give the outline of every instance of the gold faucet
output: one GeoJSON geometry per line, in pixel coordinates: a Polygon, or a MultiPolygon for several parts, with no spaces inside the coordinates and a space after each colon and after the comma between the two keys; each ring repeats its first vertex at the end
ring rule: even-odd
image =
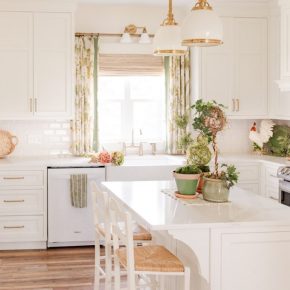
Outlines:
{"type": "MultiPolygon", "coordinates": [[[[138,148],[139,156],[142,156],[144,154],[144,150],[143,143],[145,142],[140,141],[139,145],[135,145],[134,136],[134,129],[132,129],[131,140],[131,144],[129,145],[126,144],[126,142],[123,142],[123,154],[126,155],[127,149],[130,148],[138,148]]],[[[143,133],[141,129],[139,131],[141,137],[143,134],[143,133]]]]}

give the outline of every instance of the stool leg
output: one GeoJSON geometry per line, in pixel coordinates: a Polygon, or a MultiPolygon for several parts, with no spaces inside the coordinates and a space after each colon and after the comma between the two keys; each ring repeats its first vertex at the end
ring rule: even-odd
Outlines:
{"type": "Polygon", "coordinates": [[[157,279],[155,275],[151,275],[149,278],[150,280],[151,285],[152,283],[151,290],[157,290],[157,279]]]}
{"type": "Polygon", "coordinates": [[[165,290],[165,276],[161,275],[159,276],[160,290],[165,290]]]}
{"type": "Polygon", "coordinates": [[[111,289],[112,271],[112,252],[111,245],[107,243],[105,246],[105,270],[106,274],[105,281],[105,289],[107,290],[111,289]]]}
{"type": "Polygon", "coordinates": [[[184,290],[190,290],[190,269],[187,267],[185,267],[184,278],[184,290]]]}
{"type": "Polygon", "coordinates": [[[96,233],[95,242],[95,275],[94,286],[94,290],[99,290],[100,288],[100,254],[100,244],[99,237],[96,233]]]}
{"type": "Polygon", "coordinates": [[[120,270],[120,266],[118,257],[114,255],[114,290],[120,290],[121,288],[120,270]]]}

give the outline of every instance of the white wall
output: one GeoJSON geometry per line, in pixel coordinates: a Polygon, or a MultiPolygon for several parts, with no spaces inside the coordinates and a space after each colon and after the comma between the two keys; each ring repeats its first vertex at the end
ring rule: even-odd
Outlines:
{"type": "MultiPolygon", "coordinates": [[[[158,27],[167,14],[166,8],[158,7],[132,6],[111,6],[88,4],[82,4],[78,6],[76,13],[75,26],[75,32],[93,32],[122,33],[125,26],[132,23],[142,26],[146,26],[149,33],[155,33],[158,27]]],[[[15,155],[33,155],[64,154],[69,152],[70,148],[70,137],[69,122],[25,121],[0,121],[0,128],[9,130],[17,135],[20,139],[20,143],[15,151],[15,155]]],[[[221,152],[237,153],[238,152],[249,152],[251,147],[248,138],[248,132],[254,120],[232,120],[229,121],[227,130],[220,135],[219,140],[221,152]]],[[[111,45],[109,38],[104,38],[101,42],[101,49],[108,51],[128,52],[151,53],[152,46],[130,45],[111,45]]],[[[244,16],[249,14],[249,9],[242,7],[239,9],[233,8],[227,5],[225,9],[218,11],[224,15],[229,15],[244,16]]],[[[181,23],[189,9],[176,8],[174,12],[176,20],[181,23]]],[[[265,15],[265,10],[258,6],[254,9],[252,9],[250,13],[265,15]]],[[[113,39],[116,44],[117,39],[113,39]]]]}
{"type": "MultiPolygon", "coordinates": [[[[76,15],[76,32],[97,32],[122,33],[125,26],[131,23],[142,26],[145,25],[150,33],[154,34],[161,22],[166,16],[166,8],[158,7],[130,6],[99,6],[91,4],[83,4],[78,7],[76,15]]],[[[234,153],[240,152],[243,153],[249,152],[251,148],[250,142],[248,138],[248,133],[254,120],[231,120],[228,124],[227,129],[219,137],[220,148],[221,152],[234,153]]],[[[114,52],[114,47],[117,52],[132,52],[151,53],[153,49],[152,47],[136,45],[117,45],[118,39],[112,39],[115,43],[113,46],[107,43],[111,40],[105,37],[101,42],[101,52],[107,51],[114,52]]],[[[184,18],[189,11],[189,9],[175,8],[174,11],[175,17],[177,22],[181,23],[184,18]]],[[[244,15],[249,12],[243,8],[235,9],[228,6],[226,10],[223,9],[225,15],[233,14],[234,13],[240,16],[244,15]]],[[[260,12],[259,13],[266,13],[257,8],[260,12]]]]}

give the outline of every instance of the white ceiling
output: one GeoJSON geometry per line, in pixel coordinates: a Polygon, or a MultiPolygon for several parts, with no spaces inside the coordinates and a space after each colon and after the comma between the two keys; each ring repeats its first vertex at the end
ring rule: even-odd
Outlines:
{"type": "MultiPolygon", "coordinates": [[[[159,6],[163,6],[167,5],[168,1],[169,0],[78,0],[78,2],[85,3],[105,4],[112,5],[143,5],[154,6],[152,5],[159,6]]],[[[209,0],[209,2],[213,4],[215,3],[219,3],[232,2],[232,3],[239,2],[262,3],[266,3],[270,0],[217,0],[209,0]]],[[[173,0],[174,7],[175,6],[193,6],[194,3],[196,3],[196,0],[173,0]]]]}

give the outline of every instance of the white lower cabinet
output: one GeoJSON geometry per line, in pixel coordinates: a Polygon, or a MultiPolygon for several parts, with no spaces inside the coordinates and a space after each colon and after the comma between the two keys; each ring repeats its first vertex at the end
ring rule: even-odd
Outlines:
{"type": "Polygon", "coordinates": [[[264,165],[262,169],[262,176],[261,182],[263,190],[265,196],[278,201],[279,199],[279,182],[280,180],[277,175],[278,168],[282,165],[274,165],[270,164],[272,165],[264,165]]]}
{"type": "Polygon", "coordinates": [[[210,264],[212,276],[211,277],[211,289],[216,290],[255,290],[259,289],[268,290],[278,289],[283,290],[287,290],[290,284],[290,277],[288,271],[290,264],[290,232],[288,228],[262,228],[243,229],[238,227],[234,229],[228,229],[212,230],[211,237],[211,253],[210,264]]]}
{"type": "Polygon", "coordinates": [[[18,189],[16,190],[0,190],[0,212],[9,215],[13,215],[16,213],[14,212],[26,214],[38,213],[43,212],[44,198],[43,189],[18,189]]]}
{"type": "MultiPolygon", "coordinates": [[[[1,242],[10,242],[8,243],[18,242],[16,243],[23,242],[37,242],[42,241],[45,234],[43,225],[44,221],[44,216],[5,216],[0,218],[0,232],[1,242]]],[[[0,244],[0,250],[1,248],[1,243],[0,244]]]]}
{"type": "Polygon", "coordinates": [[[46,183],[46,176],[44,170],[34,170],[26,169],[20,170],[15,170],[11,169],[7,170],[0,170],[0,250],[17,249],[42,248],[46,248],[47,234],[47,228],[46,183]]]}

